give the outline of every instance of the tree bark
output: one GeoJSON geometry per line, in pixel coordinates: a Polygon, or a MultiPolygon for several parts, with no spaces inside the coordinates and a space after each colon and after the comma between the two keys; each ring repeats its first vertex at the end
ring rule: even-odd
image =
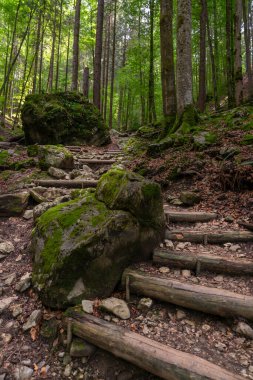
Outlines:
{"type": "Polygon", "coordinates": [[[174,241],[189,242],[209,244],[222,244],[230,242],[231,243],[238,243],[253,242],[253,233],[248,232],[244,231],[234,231],[214,232],[210,232],[206,233],[201,231],[177,230],[170,231],[166,230],[166,238],[174,241]]]}
{"type": "Polygon", "coordinates": [[[198,109],[202,112],[204,112],[205,108],[206,98],[206,40],[207,18],[207,5],[206,0],[200,0],[201,5],[200,24],[200,50],[199,71],[199,86],[198,105],[198,109]]]}
{"type": "Polygon", "coordinates": [[[241,42],[241,38],[242,16],[242,0],[236,0],[235,5],[235,14],[234,18],[235,36],[234,40],[235,50],[235,56],[234,60],[235,66],[235,100],[236,106],[238,106],[242,104],[243,100],[243,84],[242,63],[241,42]]]}
{"type": "Polygon", "coordinates": [[[133,332],[116,325],[103,320],[83,312],[78,312],[71,309],[67,310],[66,324],[71,326],[73,334],[95,345],[102,349],[110,352],[116,356],[121,358],[165,380],[181,380],[185,379],[208,380],[243,380],[240,376],[235,375],[216,365],[194,355],[182,352],[133,332]]]}
{"type": "Polygon", "coordinates": [[[253,297],[243,295],[225,290],[225,289],[214,288],[177,281],[165,278],[154,277],[139,271],[126,269],[123,275],[122,284],[124,287],[127,276],[129,279],[129,283],[130,291],[145,296],[159,300],[164,302],[168,302],[180,306],[210,314],[218,315],[224,317],[242,317],[253,320],[253,297]]]}
{"type": "Polygon", "coordinates": [[[150,16],[150,42],[149,73],[149,94],[148,98],[149,102],[148,108],[149,116],[149,123],[152,124],[156,121],[156,117],[155,96],[155,88],[154,67],[154,0],[149,0],[150,16]]]}
{"type": "Polygon", "coordinates": [[[86,67],[84,68],[83,77],[83,95],[87,98],[89,98],[89,69],[90,68],[86,67]]]}
{"type": "Polygon", "coordinates": [[[115,64],[116,44],[116,35],[117,15],[117,0],[114,0],[114,13],[113,32],[113,39],[112,54],[111,73],[111,82],[110,97],[110,101],[109,120],[109,128],[112,129],[113,123],[113,107],[114,93],[114,89],[115,69],[115,64]]]}
{"type": "Polygon", "coordinates": [[[248,14],[252,13],[251,12],[250,8],[251,4],[251,1],[249,1],[249,11],[247,15],[247,11],[246,0],[242,0],[243,12],[244,32],[245,49],[246,65],[246,70],[248,81],[248,94],[249,98],[253,98],[253,80],[251,64],[251,57],[250,38],[250,34],[249,19],[248,14]]]}
{"type": "Polygon", "coordinates": [[[228,108],[233,108],[235,105],[234,82],[233,84],[234,73],[234,70],[232,52],[232,48],[233,44],[232,43],[233,39],[232,32],[233,28],[232,17],[232,0],[226,0],[226,41],[227,63],[227,80],[228,102],[228,108]]]}
{"type": "Polygon", "coordinates": [[[174,65],[174,58],[173,35],[173,0],[160,0],[160,32],[161,54],[161,74],[162,86],[163,108],[163,113],[165,120],[166,124],[169,126],[174,123],[176,116],[177,107],[176,102],[175,70],[174,65]]]}
{"type": "Polygon", "coordinates": [[[96,35],[95,59],[94,70],[94,74],[93,95],[93,102],[96,107],[100,110],[101,108],[101,63],[102,53],[103,31],[104,9],[104,0],[98,0],[97,22],[96,35]]]}
{"type": "Polygon", "coordinates": [[[72,72],[72,91],[77,91],[78,89],[78,81],[79,61],[79,44],[80,24],[80,18],[81,4],[81,0],[76,0],[75,14],[74,31],[73,51],[72,72]]]}

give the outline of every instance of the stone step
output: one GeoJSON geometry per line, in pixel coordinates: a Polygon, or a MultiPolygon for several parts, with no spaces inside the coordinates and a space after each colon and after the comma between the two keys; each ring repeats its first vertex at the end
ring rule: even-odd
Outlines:
{"type": "Polygon", "coordinates": [[[95,181],[81,180],[36,180],[35,182],[36,186],[40,186],[50,188],[50,187],[61,188],[75,189],[80,188],[80,189],[89,188],[93,188],[97,186],[98,181],[94,180],[95,181]]]}
{"type": "Polygon", "coordinates": [[[79,163],[85,165],[112,165],[117,162],[116,160],[104,159],[79,159],[75,161],[77,162],[75,163],[79,163]]]}
{"type": "Polygon", "coordinates": [[[243,317],[253,321],[253,297],[251,296],[243,295],[223,289],[193,284],[172,279],[148,274],[137,270],[126,269],[122,277],[122,285],[128,288],[130,292],[140,295],[146,296],[161,301],[171,303],[176,305],[210,314],[217,315],[223,317],[243,317]]]}
{"type": "Polygon", "coordinates": [[[167,222],[180,223],[184,222],[188,223],[192,223],[203,222],[203,223],[211,221],[217,219],[218,215],[216,213],[200,212],[196,212],[178,211],[170,210],[166,204],[164,208],[165,213],[167,221],[167,222]]]}
{"type": "Polygon", "coordinates": [[[169,267],[194,270],[198,276],[201,271],[206,271],[218,273],[226,273],[239,276],[246,275],[253,275],[253,260],[249,260],[229,258],[222,257],[209,254],[194,254],[187,252],[181,252],[170,250],[160,249],[156,249],[153,255],[153,259],[154,263],[165,265],[169,267]]]}
{"type": "Polygon", "coordinates": [[[193,379],[204,380],[243,380],[240,376],[232,373],[223,368],[216,365],[195,355],[178,350],[136,333],[130,330],[88,314],[70,309],[67,313],[67,319],[66,324],[71,326],[73,333],[80,338],[129,362],[165,380],[193,379]]]}
{"type": "Polygon", "coordinates": [[[166,239],[174,241],[183,242],[188,242],[204,244],[213,244],[236,243],[240,243],[253,242],[253,233],[248,231],[211,231],[187,230],[179,229],[177,230],[166,230],[166,239]]]}

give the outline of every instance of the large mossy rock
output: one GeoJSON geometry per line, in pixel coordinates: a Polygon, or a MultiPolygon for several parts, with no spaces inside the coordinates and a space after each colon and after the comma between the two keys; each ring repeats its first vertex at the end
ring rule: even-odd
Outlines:
{"type": "Polygon", "coordinates": [[[9,194],[4,194],[0,195],[0,217],[5,217],[18,216],[22,214],[25,210],[28,204],[29,196],[29,192],[23,192],[19,193],[9,194]]]}
{"type": "Polygon", "coordinates": [[[92,145],[101,146],[110,143],[110,138],[109,131],[105,124],[99,111],[84,97],[80,94],[71,92],[65,93],[28,95],[22,109],[22,121],[27,145],[39,144],[43,145],[47,144],[92,145]]]}
{"type": "Polygon", "coordinates": [[[74,158],[72,153],[67,149],[66,148],[52,145],[46,145],[42,146],[38,146],[38,152],[39,164],[42,169],[48,169],[52,167],[60,169],[67,169],[72,170],[74,167],[74,158]]]}
{"type": "MultiPolygon", "coordinates": [[[[124,269],[132,263],[149,259],[153,250],[163,237],[165,226],[164,214],[161,205],[161,195],[159,187],[154,184],[154,189],[150,192],[151,184],[140,177],[138,182],[149,185],[148,190],[140,196],[142,186],[133,185],[139,195],[134,198],[133,193],[128,193],[128,208],[127,203],[126,191],[122,191],[122,205],[118,193],[113,193],[113,188],[118,188],[118,173],[112,172],[116,174],[111,175],[111,185],[109,198],[115,197],[116,201],[109,208],[106,202],[97,199],[97,194],[103,194],[106,200],[105,189],[108,182],[108,174],[104,176],[105,186],[100,182],[100,192],[96,193],[93,189],[84,190],[79,197],[66,203],[61,204],[48,210],[37,220],[37,224],[32,237],[32,251],[34,256],[33,279],[33,284],[40,294],[43,302],[47,305],[54,308],[63,308],[80,302],[84,299],[92,299],[98,297],[109,297],[120,279],[124,269]],[[139,211],[142,203],[143,207],[146,199],[147,205],[141,216],[139,211]],[[150,206],[150,223],[148,223],[148,206],[150,206]],[[157,220],[155,219],[155,204],[157,220]],[[132,208],[135,203],[136,211],[132,208]],[[150,200],[154,197],[154,203],[150,200]]],[[[124,184],[127,190],[131,187],[126,184],[132,183],[130,174],[125,172],[124,184]]]]}

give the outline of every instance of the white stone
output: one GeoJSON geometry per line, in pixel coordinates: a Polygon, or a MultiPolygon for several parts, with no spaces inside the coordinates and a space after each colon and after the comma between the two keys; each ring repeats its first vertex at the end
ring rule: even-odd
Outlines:
{"type": "Polygon", "coordinates": [[[153,304],[153,300],[149,298],[142,298],[139,302],[137,308],[140,310],[148,310],[152,308],[153,304]]]}
{"type": "Polygon", "coordinates": [[[121,318],[121,319],[125,320],[130,318],[130,311],[126,302],[123,300],[112,297],[107,299],[106,299],[101,302],[100,308],[103,309],[108,312],[113,314],[117,317],[121,318]]]}
{"type": "Polygon", "coordinates": [[[82,303],[82,308],[84,312],[89,314],[93,314],[93,302],[88,300],[83,300],[82,303]]]}
{"type": "Polygon", "coordinates": [[[249,338],[253,339],[253,330],[247,323],[243,322],[239,322],[235,329],[237,333],[245,336],[249,338]]]}
{"type": "Polygon", "coordinates": [[[14,246],[11,242],[7,241],[3,242],[1,242],[0,245],[0,253],[6,255],[14,252],[15,250],[14,246]]]}
{"type": "Polygon", "coordinates": [[[190,278],[191,276],[191,271],[189,270],[182,270],[182,276],[185,278],[190,278]]]}
{"type": "Polygon", "coordinates": [[[70,292],[67,298],[69,301],[75,298],[80,296],[84,293],[85,289],[84,284],[82,278],[81,278],[77,280],[73,288],[70,292]]]}
{"type": "Polygon", "coordinates": [[[8,309],[12,302],[16,300],[18,298],[16,297],[8,297],[6,298],[5,298],[1,300],[0,301],[0,315],[4,310],[8,309]]]}
{"type": "Polygon", "coordinates": [[[25,331],[29,330],[33,327],[34,327],[38,324],[42,317],[42,311],[40,310],[36,310],[32,312],[32,313],[25,324],[23,326],[23,331],[25,331]]]}
{"type": "Polygon", "coordinates": [[[33,218],[33,210],[29,210],[25,211],[25,213],[23,214],[23,218],[27,220],[29,220],[33,218]]]}
{"type": "Polygon", "coordinates": [[[159,272],[163,274],[166,274],[170,272],[170,269],[166,267],[161,267],[160,269],[159,267],[159,272]]]}
{"type": "Polygon", "coordinates": [[[24,366],[17,366],[14,372],[14,376],[15,380],[27,380],[31,379],[31,378],[33,374],[33,370],[31,368],[24,366]]]}

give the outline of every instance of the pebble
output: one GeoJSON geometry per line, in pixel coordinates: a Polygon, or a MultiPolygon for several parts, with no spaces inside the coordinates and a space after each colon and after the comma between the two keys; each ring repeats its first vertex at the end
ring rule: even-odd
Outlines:
{"type": "Polygon", "coordinates": [[[72,368],[70,364],[68,364],[65,368],[64,372],[64,376],[67,377],[69,377],[71,374],[71,370],[72,368]]]}
{"type": "Polygon", "coordinates": [[[36,310],[32,312],[32,313],[25,324],[23,326],[23,331],[25,331],[29,330],[33,327],[34,327],[38,324],[42,317],[42,311],[40,310],[36,310]]]}
{"type": "Polygon", "coordinates": [[[3,242],[1,242],[0,245],[0,253],[4,255],[6,255],[14,252],[15,250],[14,246],[11,242],[7,241],[3,242]]]}
{"type": "Polygon", "coordinates": [[[83,340],[78,338],[74,338],[71,344],[70,351],[70,356],[73,357],[79,358],[84,357],[89,357],[95,352],[96,348],[95,346],[83,340]]]}
{"type": "Polygon", "coordinates": [[[235,330],[237,333],[245,336],[249,338],[253,339],[253,330],[247,323],[243,322],[239,322],[236,327],[235,330]]]}
{"type": "Polygon", "coordinates": [[[30,380],[33,374],[33,370],[30,368],[26,366],[17,366],[14,372],[14,376],[15,380],[30,380]]]}
{"type": "Polygon", "coordinates": [[[160,269],[159,267],[159,272],[163,274],[166,274],[170,272],[170,269],[166,267],[161,267],[160,269]]]}
{"type": "Polygon", "coordinates": [[[10,274],[5,281],[5,285],[9,286],[12,285],[16,277],[16,274],[10,274]]]}
{"type": "Polygon", "coordinates": [[[166,247],[172,249],[174,249],[174,243],[170,240],[165,240],[164,242],[166,247]]]}
{"type": "Polygon", "coordinates": [[[144,310],[143,311],[151,309],[153,305],[153,300],[149,298],[141,298],[139,302],[137,307],[139,311],[140,310],[144,310]]]}
{"type": "Polygon", "coordinates": [[[21,313],[22,315],[22,310],[23,312],[21,305],[14,305],[12,309],[12,314],[14,318],[15,316],[15,318],[19,316],[21,313]]]}
{"type": "Polygon", "coordinates": [[[218,350],[222,352],[226,350],[226,345],[220,342],[219,341],[216,345],[215,343],[215,346],[218,350]]]}
{"type": "Polygon", "coordinates": [[[88,300],[83,300],[82,303],[82,308],[84,312],[89,314],[93,314],[93,302],[88,300]]]}
{"type": "Polygon", "coordinates": [[[28,210],[23,214],[23,218],[26,220],[29,220],[33,218],[33,210],[28,210]]]}
{"type": "Polygon", "coordinates": [[[179,320],[179,321],[184,319],[185,317],[186,319],[186,313],[185,312],[181,310],[177,310],[176,315],[176,319],[179,320]]]}
{"type": "Polygon", "coordinates": [[[12,339],[12,335],[7,333],[2,333],[0,336],[1,337],[1,341],[5,344],[9,344],[10,343],[12,339]]]}
{"type": "Polygon", "coordinates": [[[63,358],[65,356],[65,352],[60,352],[58,355],[59,358],[63,358]]]}
{"type": "Polygon", "coordinates": [[[210,326],[206,324],[205,323],[202,327],[202,330],[206,332],[207,332],[211,330],[211,326],[210,326]]]}
{"type": "Polygon", "coordinates": [[[101,309],[113,314],[123,320],[129,319],[130,317],[130,311],[126,302],[123,300],[113,297],[106,299],[101,302],[100,307],[101,309]]]}
{"type": "Polygon", "coordinates": [[[214,276],[214,280],[217,282],[223,282],[224,278],[222,275],[220,275],[215,277],[214,276]]]}
{"type": "Polygon", "coordinates": [[[253,373],[253,365],[250,365],[248,369],[249,371],[249,372],[253,373]]]}
{"type": "Polygon", "coordinates": [[[31,359],[27,359],[25,360],[24,360],[20,363],[22,364],[29,367],[30,365],[31,367],[32,363],[31,359]]]}
{"type": "Polygon", "coordinates": [[[191,271],[189,270],[182,270],[182,276],[185,278],[190,278],[191,276],[191,271]]]}
{"type": "Polygon", "coordinates": [[[230,251],[235,252],[239,251],[241,248],[241,246],[239,245],[231,245],[229,249],[230,251]]]}
{"type": "Polygon", "coordinates": [[[0,315],[4,310],[8,309],[12,302],[13,302],[18,298],[16,297],[8,297],[6,298],[5,298],[1,300],[0,301],[0,315]]]}

